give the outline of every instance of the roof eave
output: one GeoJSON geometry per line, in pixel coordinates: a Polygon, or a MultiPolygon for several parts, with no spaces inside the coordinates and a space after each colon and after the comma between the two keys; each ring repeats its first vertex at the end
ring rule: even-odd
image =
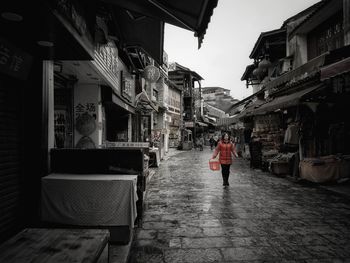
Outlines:
{"type": "Polygon", "coordinates": [[[265,32],[262,32],[257,40],[251,53],[249,56],[249,58],[254,59],[256,56],[260,46],[261,46],[262,41],[266,38],[269,37],[286,32],[286,29],[284,28],[280,28],[282,29],[277,29],[265,32]]]}

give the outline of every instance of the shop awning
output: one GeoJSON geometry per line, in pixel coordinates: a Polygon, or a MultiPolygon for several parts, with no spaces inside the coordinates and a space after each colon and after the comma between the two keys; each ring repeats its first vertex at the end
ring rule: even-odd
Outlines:
{"type": "Polygon", "coordinates": [[[265,114],[268,112],[274,111],[278,109],[285,109],[294,106],[298,105],[301,101],[310,95],[315,91],[319,89],[323,89],[321,88],[325,86],[322,84],[318,84],[320,85],[313,86],[294,93],[275,98],[271,101],[260,106],[260,107],[248,114],[248,116],[256,115],[257,114],[265,114]]]}
{"type": "Polygon", "coordinates": [[[209,127],[209,125],[214,126],[216,126],[216,119],[214,118],[212,118],[207,115],[203,116],[201,116],[202,122],[208,125],[209,127]]]}
{"type": "Polygon", "coordinates": [[[216,124],[217,119],[215,117],[211,117],[207,115],[205,117],[207,118],[210,123],[215,124],[216,124]]]}
{"type": "Polygon", "coordinates": [[[236,117],[237,115],[234,116],[222,118],[219,119],[217,125],[218,126],[227,126],[235,123],[239,121],[236,117]]]}
{"type": "Polygon", "coordinates": [[[157,61],[161,66],[163,62],[164,29],[164,22],[141,14],[137,14],[121,8],[113,8],[114,20],[119,32],[119,36],[126,49],[130,48],[134,48],[139,49],[157,61]]]}
{"type": "Polygon", "coordinates": [[[244,107],[241,112],[233,116],[228,119],[228,124],[238,123],[239,122],[241,118],[252,116],[256,109],[260,107],[262,105],[266,103],[266,101],[264,100],[258,99],[254,101],[248,101],[244,107]]]}
{"type": "Polygon", "coordinates": [[[227,122],[227,126],[228,125],[234,124],[239,122],[240,114],[236,114],[238,115],[235,115],[229,118],[227,122]]]}
{"type": "Polygon", "coordinates": [[[334,77],[338,75],[341,75],[345,73],[350,72],[350,57],[349,57],[345,59],[327,66],[321,68],[321,81],[334,77]]]}
{"type": "Polygon", "coordinates": [[[124,98],[114,93],[113,89],[109,86],[102,85],[101,88],[101,97],[102,103],[108,107],[119,111],[121,109],[126,112],[130,113],[135,114],[135,108],[130,102],[124,101],[124,98]]]}
{"type": "Polygon", "coordinates": [[[135,105],[136,109],[146,112],[155,111],[157,112],[158,110],[158,106],[153,103],[149,98],[146,92],[146,91],[143,90],[143,91],[135,96],[135,105]]]}
{"type": "Polygon", "coordinates": [[[205,122],[196,121],[196,125],[200,126],[201,127],[208,127],[208,124],[204,123],[205,122]]]}
{"type": "Polygon", "coordinates": [[[211,17],[213,13],[213,9],[217,6],[218,0],[175,0],[177,1],[169,0],[102,0],[105,2],[118,6],[127,10],[141,14],[185,29],[193,31],[198,39],[199,48],[200,47],[207,29],[211,17]]]}
{"type": "MultiPolygon", "coordinates": [[[[38,1],[34,2],[28,1],[13,0],[11,1],[1,1],[1,12],[8,12],[17,14],[22,21],[17,22],[13,22],[2,17],[0,19],[0,26],[1,38],[6,39],[13,45],[27,53],[42,60],[92,60],[94,57],[94,48],[92,40],[92,27],[88,25],[85,27],[76,28],[74,22],[79,23],[73,17],[73,12],[64,14],[63,6],[51,2],[59,2],[57,1],[38,1]]],[[[75,9],[75,15],[79,15],[79,22],[81,26],[91,17],[85,14],[81,15],[80,9],[75,9]]],[[[86,8],[87,13],[94,15],[96,11],[84,2],[81,6],[86,8]]],[[[17,59],[11,67],[16,68],[21,64],[21,57],[17,55],[17,59]]],[[[76,8],[76,4],[68,3],[72,6],[76,8]]]]}
{"type": "Polygon", "coordinates": [[[253,112],[262,105],[266,103],[266,102],[267,101],[258,99],[250,103],[248,103],[248,104],[239,114],[238,118],[243,118],[243,117],[252,115],[253,112]]]}
{"type": "Polygon", "coordinates": [[[328,52],[322,55],[311,60],[297,68],[284,74],[277,78],[266,83],[263,88],[266,89],[273,89],[288,82],[293,81],[297,81],[307,77],[308,76],[316,72],[319,72],[320,68],[324,65],[326,56],[328,55],[328,52]]]}

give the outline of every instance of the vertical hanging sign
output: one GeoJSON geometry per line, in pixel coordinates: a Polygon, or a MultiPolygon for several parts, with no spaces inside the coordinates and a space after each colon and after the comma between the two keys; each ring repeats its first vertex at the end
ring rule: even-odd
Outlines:
{"type": "Polygon", "coordinates": [[[118,95],[121,93],[120,88],[120,79],[118,73],[118,51],[114,43],[110,41],[105,45],[101,45],[97,44],[95,48],[94,60],[92,62],[102,75],[108,80],[109,84],[118,95]]]}

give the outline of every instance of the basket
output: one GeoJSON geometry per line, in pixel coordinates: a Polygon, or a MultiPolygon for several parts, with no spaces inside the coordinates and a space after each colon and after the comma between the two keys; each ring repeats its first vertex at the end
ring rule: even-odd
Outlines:
{"type": "Polygon", "coordinates": [[[275,161],[271,162],[271,172],[276,175],[284,175],[289,174],[291,173],[289,164],[288,162],[278,161],[275,161]]]}
{"type": "Polygon", "coordinates": [[[218,160],[214,159],[210,159],[209,162],[209,166],[211,170],[216,171],[220,170],[220,162],[218,160]]]}

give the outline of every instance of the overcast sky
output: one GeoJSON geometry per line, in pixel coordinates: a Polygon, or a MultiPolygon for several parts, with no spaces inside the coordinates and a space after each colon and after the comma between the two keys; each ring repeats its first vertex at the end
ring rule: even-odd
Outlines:
{"type": "Polygon", "coordinates": [[[231,90],[231,95],[237,99],[242,99],[252,94],[252,88],[246,89],[245,82],[240,79],[247,65],[253,62],[249,57],[255,43],[261,32],[269,31],[280,28],[285,20],[319,1],[315,0],[247,0],[242,1],[232,0],[219,0],[218,5],[215,9],[207,30],[202,46],[198,51],[197,47],[198,43],[192,32],[166,24],[165,31],[164,49],[168,54],[170,62],[176,62],[195,71],[205,79],[201,82],[203,87],[210,86],[218,86],[231,90]]]}

